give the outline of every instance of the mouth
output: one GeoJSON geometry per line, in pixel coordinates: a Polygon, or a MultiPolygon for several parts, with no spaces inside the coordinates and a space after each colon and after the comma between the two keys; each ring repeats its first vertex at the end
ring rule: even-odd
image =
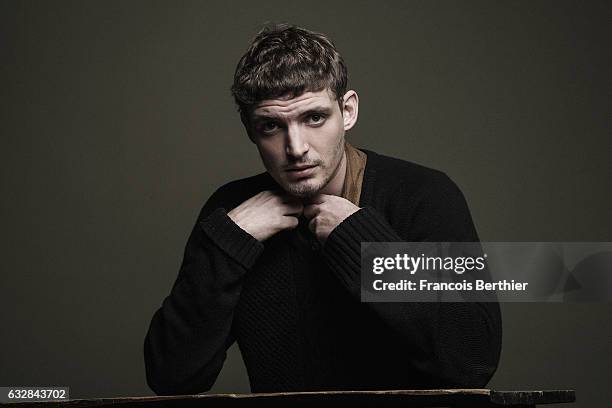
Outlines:
{"type": "Polygon", "coordinates": [[[318,166],[319,165],[304,165],[302,166],[293,166],[285,170],[290,177],[293,178],[301,178],[306,177],[312,175],[312,174],[318,166]]]}

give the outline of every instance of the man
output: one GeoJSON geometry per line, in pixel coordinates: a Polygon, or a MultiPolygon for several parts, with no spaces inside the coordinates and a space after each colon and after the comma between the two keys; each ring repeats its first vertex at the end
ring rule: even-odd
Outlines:
{"type": "Polygon", "coordinates": [[[144,344],[148,385],[158,394],[200,393],[210,389],[222,367],[229,346],[238,341],[254,392],[326,390],[401,389],[485,386],[497,367],[501,344],[501,320],[497,303],[360,303],[360,242],[417,241],[475,241],[479,240],[462,193],[444,173],[353,147],[344,141],[345,132],[355,125],[358,115],[358,95],[347,87],[347,71],[341,56],[326,36],[283,24],[261,31],[238,64],[232,89],[247,134],[258,149],[267,172],[227,184],[213,194],[203,208],[188,241],[179,274],[171,292],[153,318],[144,344]]]}

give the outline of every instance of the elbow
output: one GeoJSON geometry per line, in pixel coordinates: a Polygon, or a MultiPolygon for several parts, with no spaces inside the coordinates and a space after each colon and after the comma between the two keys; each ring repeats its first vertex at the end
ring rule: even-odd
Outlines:
{"type": "Polygon", "coordinates": [[[447,339],[439,355],[441,364],[440,371],[444,373],[444,382],[455,388],[484,388],[492,378],[496,371],[499,363],[502,345],[502,334],[501,317],[497,304],[489,304],[486,313],[479,314],[482,324],[478,326],[478,330],[470,332],[456,333],[451,339],[447,339]]]}
{"type": "Polygon", "coordinates": [[[461,388],[470,389],[485,388],[493,376],[497,369],[498,363],[498,358],[474,358],[468,359],[459,357],[455,357],[449,360],[440,361],[437,369],[438,375],[436,376],[438,379],[436,386],[442,388],[461,388]]]}
{"type": "Polygon", "coordinates": [[[171,382],[168,378],[164,378],[163,373],[150,367],[150,365],[146,363],[146,380],[149,387],[156,395],[161,396],[181,395],[181,392],[179,392],[177,386],[171,382]]]}
{"type": "Polygon", "coordinates": [[[147,336],[144,345],[144,359],[145,365],[146,381],[150,389],[157,395],[163,396],[176,395],[190,395],[197,394],[209,391],[212,387],[216,379],[216,375],[205,375],[201,372],[196,375],[190,374],[190,368],[177,362],[174,363],[165,361],[164,355],[157,353],[151,343],[149,336],[147,336]]]}
{"type": "Polygon", "coordinates": [[[497,368],[497,363],[490,363],[488,364],[480,364],[474,365],[463,371],[454,380],[456,388],[485,388],[493,376],[497,368]]]}
{"type": "Polygon", "coordinates": [[[500,358],[501,344],[498,343],[489,348],[484,347],[479,355],[465,355],[453,358],[447,365],[448,369],[447,371],[450,375],[449,381],[453,383],[456,388],[485,388],[496,372],[500,358]]]}
{"type": "Polygon", "coordinates": [[[184,395],[190,395],[197,394],[209,391],[214,383],[214,381],[210,381],[205,383],[201,383],[197,388],[194,388],[187,383],[183,382],[179,382],[170,377],[154,371],[147,368],[146,374],[146,378],[148,386],[156,395],[161,396],[184,395]]]}
{"type": "Polygon", "coordinates": [[[197,394],[209,391],[215,382],[215,378],[198,378],[197,382],[186,378],[181,374],[179,370],[164,367],[156,362],[145,358],[145,362],[146,380],[149,387],[155,394],[160,396],[181,395],[190,395],[197,394]]]}

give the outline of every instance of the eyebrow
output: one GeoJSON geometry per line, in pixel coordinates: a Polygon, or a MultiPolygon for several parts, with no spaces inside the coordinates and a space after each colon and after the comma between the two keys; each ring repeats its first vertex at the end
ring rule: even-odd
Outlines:
{"type": "MultiPolygon", "coordinates": [[[[329,115],[331,113],[332,109],[326,106],[318,105],[319,106],[314,106],[303,112],[299,114],[299,117],[304,117],[316,113],[321,113],[329,115]]],[[[252,119],[256,121],[269,120],[276,120],[282,118],[282,116],[273,114],[269,114],[265,113],[260,114],[252,113],[252,119]]]]}

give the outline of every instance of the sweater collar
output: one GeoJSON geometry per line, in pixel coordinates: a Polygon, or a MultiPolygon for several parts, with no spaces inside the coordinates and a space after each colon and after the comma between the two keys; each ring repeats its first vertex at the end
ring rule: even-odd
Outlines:
{"type": "Polygon", "coordinates": [[[373,204],[373,199],[374,187],[376,179],[376,168],[378,160],[378,155],[374,152],[364,149],[358,149],[367,155],[367,159],[365,166],[359,202],[359,207],[372,206],[373,204]]]}
{"type": "Polygon", "coordinates": [[[355,148],[347,142],[345,142],[346,170],[343,186],[340,196],[348,200],[358,207],[359,205],[364,175],[364,171],[367,161],[367,154],[355,148]]]}

